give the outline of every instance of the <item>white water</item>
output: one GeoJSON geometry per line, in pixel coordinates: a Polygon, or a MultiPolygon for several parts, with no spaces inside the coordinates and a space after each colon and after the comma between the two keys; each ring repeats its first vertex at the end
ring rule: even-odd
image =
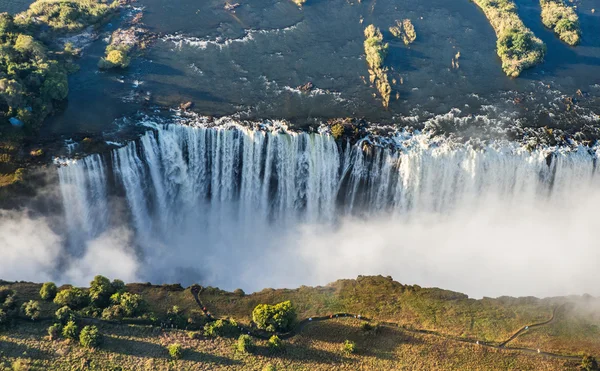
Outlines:
{"type": "MultiPolygon", "coordinates": [[[[110,159],[94,155],[60,167],[59,172],[71,245],[74,249],[115,226],[127,225],[135,232],[135,243],[144,266],[138,274],[145,279],[190,282],[200,280],[229,288],[313,284],[346,276],[368,273],[395,274],[393,263],[398,254],[406,259],[437,249],[432,244],[445,244],[445,235],[432,242],[428,233],[443,233],[455,240],[463,224],[470,224],[467,214],[479,218],[480,231],[465,229],[465,234],[495,233],[505,227],[508,231],[499,240],[514,233],[516,240],[507,239],[501,248],[531,257],[536,254],[519,244],[532,243],[520,225],[527,225],[531,233],[542,233],[562,215],[573,217],[569,212],[590,193],[589,204],[574,214],[579,226],[589,222],[587,212],[600,206],[592,193],[598,189],[600,178],[595,171],[597,151],[582,147],[571,150],[548,149],[529,152],[516,144],[498,143],[479,149],[422,134],[410,135],[399,133],[393,140],[396,150],[368,146],[366,141],[342,151],[330,135],[256,130],[230,123],[210,128],[179,125],[157,125],[137,142],[113,151],[110,159]],[[107,189],[120,190],[125,201],[118,207],[108,201],[107,189]],[[391,239],[414,242],[403,251],[387,251],[391,239]],[[343,254],[357,240],[362,240],[357,260],[343,254]],[[322,261],[305,255],[307,251],[328,257],[322,261]],[[295,259],[293,268],[283,268],[290,259],[295,259]],[[380,255],[364,257],[363,249],[380,255]],[[114,184],[109,184],[107,174],[114,174],[114,184]],[[377,236],[382,225],[386,228],[377,236]]],[[[403,280],[466,290],[466,284],[452,284],[439,272],[426,276],[420,271],[403,280]]],[[[466,235],[464,247],[459,243],[448,248],[455,260],[472,244],[466,235]]],[[[400,273],[412,271],[405,261],[396,261],[400,273]]],[[[560,239],[557,229],[546,242],[550,244],[560,239]]],[[[512,293],[515,288],[509,287],[493,293],[512,293]]]]}

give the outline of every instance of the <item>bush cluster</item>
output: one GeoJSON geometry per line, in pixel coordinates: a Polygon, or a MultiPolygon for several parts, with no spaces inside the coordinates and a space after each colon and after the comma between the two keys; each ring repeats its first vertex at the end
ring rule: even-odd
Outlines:
{"type": "Polygon", "coordinates": [[[238,335],[240,331],[238,327],[236,322],[232,320],[224,320],[220,319],[213,322],[207,323],[204,327],[204,335],[208,337],[234,337],[238,335]]]}
{"type": "Polygon", "coordinates": [[[402,21],[396,19],[395,25],[390,27],[389,30],[394,37],[402,39],[405,45],[409,45],[415,41],[417,36],[414,26],[410,19],[406,19],[402,21]]]}
{"type": "Polygon", "coordinates": [[[26,12],[22,13],[18,19],[19,24],[29,25],[35,22],[42,23],[46,25],[54,31],[63,32],[70,32],[79,31],[90,25],[96,24],[105,20],[118,6],[117,0],[110,4],[103,1],[93,0],[38,0],[31,4],[26,12]]]}
{"type": "Polygon", "coordinates": [[[18,309],[16,305],[15,299],[16,293],[15,291],[5,286],[0,286],[0,328],[8,325],[12,319],[18,315],[18,309]]]}
{"type": "Polygon", "coordinates": [[[255,348],[252,338],[248,335],[247,334],[243,334],[239,336],[239,337],[236,344],[236,350],[241,353],[251,353],[255,348]]]}
{"type": "Polygon", "coordinates": [[[40,291],[40,296],[42,300],[48,300],[46,301],[52,300],[54,299],[57,293],[57,286],[52,282],[47,282],[42,285],[42,287],[40,291]]]}
{"type": "Polygon", "coordinates": [[[255,307],[252,313],[253,320],[259,329],[263,329],[269,331],[290,331],[297,318],[295,309],[290,301],[286,301],[274,305],[260,304],[255,307]]]}
{"type": "Polygon", "coordinates": [[[41,122],[53,109],[57,102],[66,99],[68,92],[67,74],[71,68],[69,61],[59,54],[50,52],[45,44],[34,37],[27,25],[17,24],[12,16],[3,12],[0,16],[0,117],[4,117],[6,121],[0,121],[0,130],[6,130],[10,127],[9,119],[15,119],[22,124],[27,132],[33,133],[38,129],[41,122]]]}
{"type": "Polygon", "coordinates": [[[131,60],[128,55],[129,49],[125,47],[120,47],[109,45],[106,50],[105,56],[99,61],[98,66],[101,70],[102,69],[125,68],[129,66],[131,60]]]}
{"type": "Polygon", "coordinates": [[[96,326],[85,326],[82,330],[79,337],[80,345],[87,348],[96,348],[100,346],[102,342],[103,338],[96,326]]]}

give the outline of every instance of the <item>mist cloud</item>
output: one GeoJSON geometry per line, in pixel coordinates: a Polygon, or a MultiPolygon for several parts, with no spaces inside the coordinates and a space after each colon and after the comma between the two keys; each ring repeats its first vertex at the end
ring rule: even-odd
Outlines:
{"type": "Polygon", "coordinates": [[[504,199],[490,195],[479,203],[458,206],[449,213],[412,213],[404,215],[341,219],[335,224],[271,226],[254,223],[251,218],[242,221],[207,210],[198,210],[205,219],[189,218],[171,231],[171,238],[140,245],[129,230],[121,227],[112,229],[90,242],[78,252],[67,251],[64,240],[50,228],[47,218],[32,218],[26,213],[4,212],[0,214],[0,278],[12,280],[43,281],[53,279],[59,282],[86,285],[97,273],[127,281],[180,282],[186,285],[196,282],[218,286],[230,290],[240,287],[249,292],[268,287],[297,287],[301,285],[322,285],[339,279],[371,274],[390,275],[402,283],[445,288],[466,293],[473,297],[510,295],[515,296],[549,296],[587,293],[600,296],[598,285],[600,252],[595,231],[599,230],[600,190],[581,186],[549,202],[543,195],[534,199],[504,199]]]}

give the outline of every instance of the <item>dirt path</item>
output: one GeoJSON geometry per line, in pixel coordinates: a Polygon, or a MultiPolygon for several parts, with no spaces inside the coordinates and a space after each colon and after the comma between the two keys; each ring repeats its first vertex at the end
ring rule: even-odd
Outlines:
{"type": "Polygon", "coordinates": [[[551,318],[548,320],[543,322],[525,326],[520,329],[515,333],[508,339],[499,345],[499,347],[504,347],[510,342],[522,334],[530,329],[547,325],[555,321],[557,311],[566,305],[566,303],[564,303],[554,308],[551,318]]]}
{"type": "MultiPolygon", "coordinates": [[[[555,319],[556,312],[566,304],[562,304],[554,309],[551,318],[544,322],[525,326],[518,331],[505,341],[499,345],[477,340],[460,338],[435,331],[420,329],[409,328],[393,322],[379,322],[379,324],[386,327],[397,328],[407,332],[441,337],[449,340],[491,348],[510,351],[517,351],[529,354],[536,354],[553,358],[568,360],[581,360],[581,356],[575,356],[563,355],[534,349],[515,347],[506,347],[506,344],[513,340],[531,328],[540,327],[552,323],[555,319]]],[[[338,313],[327,316],[317,317],[313,317],[301,320],[290,332],[284,333],[272,333],[256,329],[249,329],[239,326],[240,330],[255,338],[266,340],[275,334],[281,339],[288,339],[297,335],[308,325],[312,323],[341,318],[355,318],[362,321],[371,322],[372,319],[358,315],[347,313],[338,313]]],[[[211,322],[219,319],[212,315],[202,303],[199,298],[202,288],[198,286],[194,286],[191,291],[197,304],[211,322]]]]}

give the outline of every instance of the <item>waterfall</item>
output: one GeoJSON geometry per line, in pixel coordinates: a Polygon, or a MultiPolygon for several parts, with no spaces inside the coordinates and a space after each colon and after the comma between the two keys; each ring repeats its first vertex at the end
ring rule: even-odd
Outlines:
{"type": "Polygon", "coordinates": [[[529,151],[514,143],[494,143],[481,148],[432,139],[421,133],[399,139],[396,148],[374,146],[365,141],[341,149],[330,135],[324,134],[258,130],[238,125],[203,127],[170,124],[157,126],[142,136],[140,140],[114,150],[108,159],[95,155],[69,162],[58,169],[65,208],[65,217],[72,241],[76,244],[96,236],[112,224],[123,223],[111,219],[107,188],[108,174],[114,174],[114,182],[108,188],[122,190],[130,220],[139,242],[160,241],[167,243],[189,228],[207,231],[235,222],[237,226],[271,225],[281,227],[303,223],[332,223],[341,215],[371,216],[384,213],[404,217],[413,213],[444,213],[459,207],[477,207],[492,199],[502,200],[504,204],[529,202],[541,199],[554,203],[572,188],[584,185],[597,186],[600,178],[595,171],[597,152],[586,147],[573,150],[550,149],[529,151]]]}

